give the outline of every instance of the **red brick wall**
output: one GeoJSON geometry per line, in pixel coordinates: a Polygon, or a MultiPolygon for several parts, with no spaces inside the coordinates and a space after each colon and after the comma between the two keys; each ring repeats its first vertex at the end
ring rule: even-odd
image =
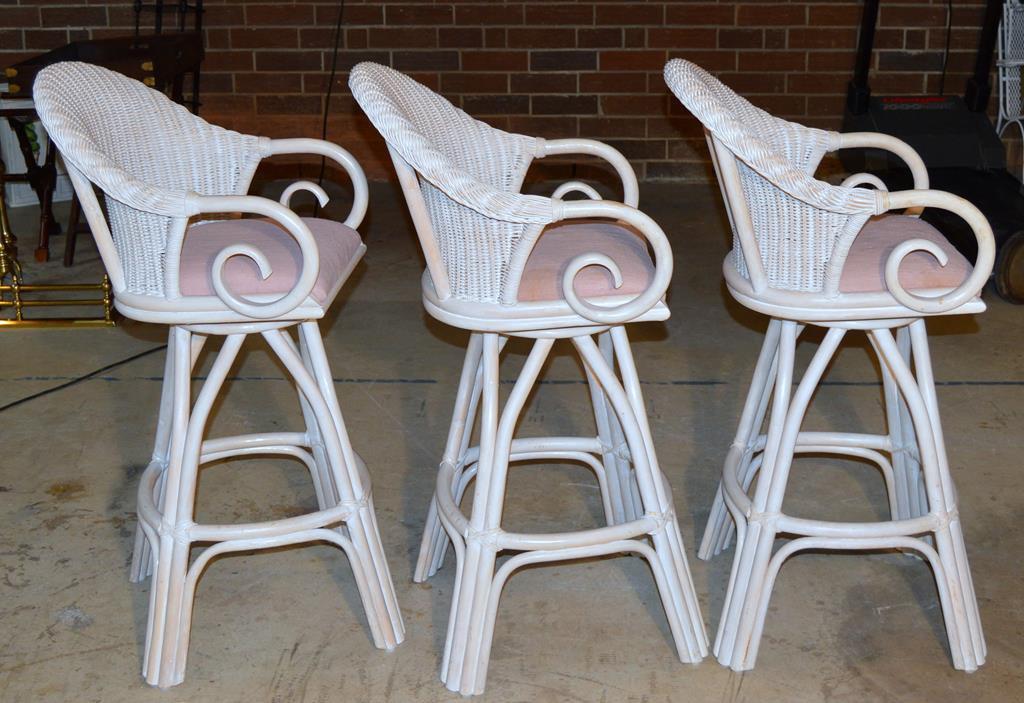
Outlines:
{"type": "MultiPolygon", "coordinates": [[[[347,92],[347,69],[357,61],[374,60],[406,71],[477,116],[505,129],[544,136],[589,136],[612,142],[633,161],[641,178],[705,178],[707,153],[698,126],[668,94],[659,72],[667,58],[682,56],[702,64],[756,103],[781,116],[825,127],[839,127],[846,85],[852,69],[861,2],[839,0],[687,0],[639,2],[609,1],[347,0],[337,83],[331,103],[328,137],[355,151],[373,177],[386,177],[390,171],[379,142],[347,92]]],[[[203,116],[226,125],[272,135],[318,135],[337,3],[296,0],[207,0],[205,21],[208,52],[203,80],[203,116]]],[[[945,36],[946,0],[883,0],[876,45],[874,89],[916,94],[937,89],[945,36]]],[[[132,20],[131,2],[39,0],[0,0],[0,65],[77,38],[128,34],[132,20]]],[[[984,3],[980,0],[955,0],[947,91],[961,92],[972,63],[984,3]]]]}

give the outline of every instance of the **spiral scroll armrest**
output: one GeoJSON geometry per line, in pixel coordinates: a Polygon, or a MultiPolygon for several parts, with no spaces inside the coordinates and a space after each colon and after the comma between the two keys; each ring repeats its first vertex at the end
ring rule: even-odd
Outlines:
{"type": "MultiPolygon", "coordinates": [[[[349,175],[353,186],[353,203],[349,214],[343,223],[347,226],[356,229],[364,218],[368,205],[368,186],[364,172],[351,153],[336,144],[322,140],[307,138],[271,139],[267,148],[267,155],[294,154],[312,154],[325,157],[335,162],[349,175]]],[[[321,198],[321,205],[325,204],[321,198]]]]}
{"type": "Polygon", "coordinates": [[[946,254],[932,242],[922,239],[911,239],[897,246],[886,261],[884,276],[889,291],[896,300],[910,309],[927,314],[935,314],[947,312],[959,307],[978,295],[991,274],[995,256],[995,243],[991,227],[984,215],[967,200],[946,192],[934,190],[911,190],[892,193],[878,193],[885,209],[899,209],[917,207],[932,207],[948,211],[962,217],[973,231],[978,245],[978,254],[972,273],[962,284],[950,292],[936,296],[921,296],[908,292],[899,282],[899,269],[903,259],[913,251],[925,251],[931,254],[945,267],[947,261],[946,254]]]}
{"type": "Polygon", "coordinates": [[[885,191],[889,190],[885,183],[875,175],[868,173],[857,173],[849,176],[842,181],[840,185],[843,187],[855,187],[866,184],[871,186],[877,190],[885,191]]]}
{"type": "Polygon", "coordinates": [[[623,203],[634,208],[638,206],[639,198],[639,190],[636,175],[628,161],[623,154],[609,145],[596,140],[576,138],[548,140],[543,141],[543,156],[555,155],[580,154],[595,156],[609,163],[615,170],[621,181],[623,189],[623,203]]]}
{"type": "Polygon", "coordinates": [[[329,197],[324,189],[317,184],[310,181],[299,180],[286,187],[279,199],[280,204],[290,209],[290,202],[293,195],[300,190],[312,193],[316,198],[321,208],[324,207],[329,203],[329,197]]]}
{"type": "Polygon", "coordinates": [[[255,196],[204,196],[192,193],[186,196],[190,215],[209,213],[245,213],[261,215],[271,219],[285,229],[297,241],[302,257],[302,264],[299,276],[293,288],[281,298],[269,303],[259,303],[240,297],[229,291],[223,280],[223,268],[229,258],[238,255],[249,257],[258,265],[262,278],[267,278],[272,272],[269,262],[260,250],[243,242],[229,246],[219,252],[213,263],[212,277],[213,287],[218,297],[231,309],[240,314],[256,319],[271,319],[285,316],[304,302],[311,293],[319,271],[319,255],[318,248],[309,229],[299,216],[286,207],[272,200],[255,196]]]}
{"type": "Polygon", "coordinates": [[[577,192],[581,193],[591,200],[602,200],[601,195],[591,186],[583,182],[574,180],[568,181],[558,186],[551,197],[555,199],[563,199],[566,194],[573,192],[577,192]]]}
{"type": "MultiPolygon", "coordinates": [[[[856,148],[875,148],[887,151],[897,156],[906,164],[912,175],[914,190],[926,190],[930,188],[929,176],[923,160],[913,147],[898,138],[883,133],[867,132],[851,132],[836,135],[836,142],[833,150],[856,148]]],[[[863,180],[849,181],[871,174],[855,174],[844,181],[843,185],[853,186],[865,182],[870,183],[878,188],[876,181],[881,181],[876,177],[872,180],[863,180]]],[[[911,208],[905,214],[913,216],[919,216],[924,208],[911,208]]],[[[880,190],[889,190],[883,186],[880,190]]]]}
{"type": "Polygon", "coordinates": [[[664,296],[670,282],[673,268],[672,251],[664,232],[654,220],[639,210],[616,202],[603,200],[582,200],[562,203],[561,219],[599,218],[620,220],[636,228],[650,245],[654,253],[655,271],[653,278],[647,289],[628,302],[611,307],[597,306],[578,298],[574,288],[574,279],[581,270],[590,265],[599,265],[608,269],[613,275],[616,289],[622,285],[621,272],[616,263],[603,253],[591,252],[575,257],[569,264],[562,278],[563,294],[568,305],[578,314],[587,319],[600,324],[620,324],[639,317],[655,306],[664,296]]]}

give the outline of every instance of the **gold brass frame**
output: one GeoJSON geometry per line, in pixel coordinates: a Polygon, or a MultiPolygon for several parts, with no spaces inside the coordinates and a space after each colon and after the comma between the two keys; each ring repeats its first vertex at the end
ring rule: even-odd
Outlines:
{"type": "MultiPolygon", "coordinates": [[[[0,185],[0,309],[13,308],[14,318],[0,319],[0,328],[63,327],[84,327],[113,326],[113,298],[109,278],[105,275],[100,283],[82,284],[23,284],[21,266],[16,257],[16,247],[7,212],[5,193],[0,185]],[[25,307],[102,306],[103,312],[101,317],[72,318],[56,318],[50,317],[30,319],[25,318],[25,307]],[[101,292],[101,298],[66,298],[39,300],[26,300],[24,295],[40,292],[67,291],[83,291],[94,290],[101,292]]],[[[0,159],[0,174],[5,169],[0,159]]]]}

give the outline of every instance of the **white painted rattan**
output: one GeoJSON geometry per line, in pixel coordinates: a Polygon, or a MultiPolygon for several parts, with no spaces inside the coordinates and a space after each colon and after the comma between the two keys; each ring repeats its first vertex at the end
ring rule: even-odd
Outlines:
{"type": "MultiPolygon", "coordinates": [[[[1022,81],[1022,71],[1024,71],[1024,4],[1016,0],[1006,0],[1003,6],[1003,14],[997,38],[997,58],[999,101],[999,110],[996,126],[997,131],[1001,136],[1011,124],[1016,125],[1024,141],[1024,97],[1022,81]]],[[[1024,170],[1021,178],[1024,180],[1024,170]]]]}
{"type": "Polygon", "coordinates": [[[677,59],[666,66],[665,77],[673,91],[704,125],[725,201],[747,269],[739,274],[730,257],[724,266],[728,288],[741,303],[772,316],[733,444],[730,448],[698,556],[707,560],[727,547],[736,528],[736,552],[714,650],[720,663],[740,672],[754,667],[774,580],[783,562],[794,552],[809,549],[874,550],[885,548],[919,552],[934,570],[954,667],[970,671],[983,664],[986,652],[940,422],[923,315],[976,312],[985,308],[976,296],[992,269],[992,230],[977,209],[953,195],[930,190],[922,160],[905,144],[885,135],[827,133],[776,120],[752,106],[695,65],[677,59]],[[890,292],[856,296],[836,292],[843,255],[867,215],[905,207],[919,212],[921,207],[941,207],[958,213],[971,225],[980,244],[973,274],[955,291],[936,291],[931,297],[898,286],[899,262],[911,250],[922,249],[944,258],[935,246],[912,240],[896,248],[887,260],[885,280],[890,292]],[[781,511],[793,457],[805,453],[853,457],[877,464],[887,485],[891,520],[865,523],[832,522],[794,517],[781,511]],[[804,416],[818,384],[845,334],[864,329],[881,366],[888,431],[884,434],[802,430],[804,416]],[[813,180],[813,170],[825,149],[863,146],[888,149],[903,157],[915,175],[915,190],[888,194],[877,177],[859,173],[837,187],[813,180]],[[809,323],[827,328],[825,337],[795,389],[795,349],[799,335],[809,323]],[[801,290],[777,291],[781,281],[811,281],[819,272],[821,282],[801,290]],[[880,190],[852,188],[854,184],[882,186],[880,190]],[[775,551],[778,537],[793,538],[775,551]],[[770,194],[774,188],[798,203],[770,194]],[[838,229],[833,215],[848,218],[838,229]]]}
{"type": "Polygon", "coordinates": [[[986,281],[994,259],[994,242],[986,219],[969,202],[947,193],[927,190],[927,172],[919,156],[907,144],[886,135],[865,133],[842,134],[810,128],[776,118],[750,104],[698,66],[683,60],[672,60],[665,66],[665,79],[673,93],[705,125],[736,240],[725,270],[727,280],[744,302],[768,314],[775,305],[781,309],[807,307],[812,317],[834,318],[840,309],[854,309],[853,316],[898,317],[908,313],[941,313],[960,309],[974,302],[986,281]],[[927,251],[944,263],[944,254],[925,240],[911,240],[896,249],[886,264],[887,294],[841,295],[839,283],[848,250],[868,217],[895,209],[927,207],[947,209],[963,217],[976,233],[979,251],[975,269],[967,281],[954,290],[908,291],[900,284],[898,272],[901,261],[913,251],[927,251]],[[915,190],[898,193],[854,187],[863,177],[838,186],[815,179],[813,173],[825,152],[866,145],[893,151],[907,162],[915,178],[915,190]]]}
{"type": "Polygon", "coordinates": [[[232,322],[262,319],[322,317],[324,311],[308,298],[320,266],[315,244],[304,222],[283,204],[245,194],[258,163],[267,156],[290,153],[314,153],[332,159],[353,178],[354,204],[344,224],[358,223],[366,212],[368,193],[362,171],[350,154],[336,145],[313,139],[270,139],[244,135],[209,124],[156,91],[107,69],[83,63],[65,62],[43,70],[33,89],[36,107],[67,166],[112,282],[118,309],[129,317],[157,322],[172,322],[187,309],[197,322],[232,322]],[[213,274],[217,296],[181,296],[178,287],[178,256],[188,222],[199,214],[238,211],[272,218],[296,239],[303,254],[303,268],[294,289],[279,299],[256,296],[252,301],[233,295],[221,281],[221,268],[229,255],[250,256],[266,271],[266,262],[260,253],[243,244],[218,260],[213,274]],[[88,182],[93,182],[104,194],[109,222],[88,182]],[[69,91],[67,85],[81,86],[81,90],[69,91]]]}
{"type": "Polygon", "coordinates": [[[639,384],[623,322],[664,319],[669,313],[662,301],[671,273],[671,251],[660,227],[637,209],[637,179],[623,156],[609,146],[583,139],[547,141],[504,133],[474,120],[422,86],[386,67],[363,63],[353,69],[350,82],[355,97],[388,144],[428,264],[423,281],[423,302],[430,315],[471,332],[449,433],[423,537],[414,580],[425,581],[441,567],[449,541],[457,555],[456,580],[440,677],[449,689],[466,694],[483,692],[500,594],[511,572],[524,565],[630,552],[649,561],[681,661],[697,662],[707,654],[707,642],[674,511],[669,486],[658,466],[639,384]],[[620,276],[615,262],[599,251],[574,259],[561,281],[566,300],[518,303],[515,292],[526,261],[546,223],[573,218],[609,218],[631,224],[648,239],[655,254],[656,271],[649,288],[634,299],[579,300],[572,289],[574,276],[586,265],[601,264],[620,276]],[[541,534],[512,533],[501,528],[507,473],[513,462],[550,461],[580,462],[596,473],[608,525],[582,531],[541,534]],[[581,359],[591,391],[597,430],[592,436],[514,438],[517,421],[556,339],[570,339],[581,359]],[[517,193],[532,158],[571,153],[593,154],[610,162],[622,179],[625,204],[599,200],[593,188],[575,181],[561,185],[552,199],[517,193]],[[499,358],[508,338],[533,338],[533,347],[502,409],[499,405],[499,358]],[[459,507],[471,481],[476,482],[469,517],[459,507]],[[582,192],[588,200],[564,202],[559,198],[571,191],[582,192]],[[496,555],[505,550],[517,553],[499,565],[496,555]],[[475,426],[480,443],[471,446],[475,426]]]}
{"type": "Polygon", "coordinates": [[[183,681],[191,626],[192,603],[198,579],[213,556],[324,540],[340,547],[348,554],[374,642],[377,647],[391,649],[403,640],[404,630],[374,514],[368,471],[348,440],[316,319],[325,312],[309,295],[319,267],[318,250],[306,224],[286,206],[296,189],[310,190],[325,204],[327,195],[316,184],[301,182],[287,189],[280,203],[244,194],[258,162],[270,154],[310,152],[333,158],[352,176],[355,200],[346,224],[358,226],[366,209],[367,184],[359,165],[339,146],[315,140],[272,140],[242,135],[210,125],[144,85],[102,68],[68,61],[41,70],[34,87],[37,112],[62,154],[115,289],[119,311],[128,317],[171,324],[153,459],[141,477],[138,495],[139,522],[130,578],[139,582],[152,574],[143,671],[147,683],[167,688],[183,681]],[[262,253],[243,242],[227,247],[215,260],[213,275],[217,296],[180,296],[177,292],[177,260],[188,219],[199,213],[252,212],[274,219],[298,240],[303,256],[302,272],[293,290],[278,299],[245,300],[232,294],[219,279],[223,263],[232,255],[252,257],[268,276],[268,263],[262,253]],[[262,455],[287,457],[302,463],[309,469],[320,509],[308,514],[273,521],[241,524],[197,524],[193,516],[199,466],[224,459],[262,455]],[[305,422],[303,432],[277,432],[204,439],[205,427],[218,394],[247,335],[261,334],[294,380],[305,422]],[[208,337],[223,337],[223,344],[193,403],[191,372],[208,337]],[[110,216],[109,228],[92,186],[102,189],[110,216]],[[198,543],[211,544],[190,564],[190,550],[198,543]],[[285,329],[296,325],[299,343],[285,329]]]}
{"type": "MultiPolygon", "coordinates": [[[[353,69],[349,84],[357,101],[386,140],[394,158],[402,164],[398,174],[407,194],[417,187],[411,206],[434,293],[438,301],[463,301],[479,311],[478,303],[513,305],[525,262],[545,225],[561,220],[590,217],[619,219],[635,226],[650,242],[657,266],[655,279],[645,293],[624,302],[611,297],[602,307],[577,298],[570,282],[582,267],[598,263],[617,272],[613,261],[582,260],[573,262],[565,276],[564,294],[567,305],[587,322],[620,322],[638,318],[660,303],[671,276],[671,250],[659,228],[637,209],[637,182],[627,161],[615,150],[592,140],[546,140],[504,132],[468,116],[446,100],[410,78],[379,64],[363,63],[353,69]],[[518,193],[527,170],[535,158],[566,153],[588,153],[609,161],[624,182],[626,206],[606,201],[565,202],[560,199],[518,193]]],[[[520,307],[514,315],[521,317],[525,308],[520,307]]]]}

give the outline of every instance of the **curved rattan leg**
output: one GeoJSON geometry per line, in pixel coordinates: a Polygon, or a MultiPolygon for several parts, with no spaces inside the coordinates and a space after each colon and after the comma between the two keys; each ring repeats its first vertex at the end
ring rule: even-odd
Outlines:
{"type": "MultiPolygon", "coordinates": [[[[310,402],[296,383],[296,388],[310,449],[315,461],[315,469],[311,474],[319,508],[326,509],[338,504],[339,497],[338,490],[334,480],[330,462],[327,455],[324,441],[318,420],[310,402]]],[[[300,355],[303,364],[311,375],[315,375],[315,370],[310,356],[309,343],[305,329],[300,324],[298,332],[298,347],[296,351],[300,355]]],[[[284,332],[281,337],[295,350],[291,337],[284,332]]]]}
{"type": "Polygon", "coordinates": [[[519,416],[553,343],[552,339],[537,339],[502,411],[498,407],[499,383],[498,371],[500,347],[497,333],[482,334],[482,397],[480,406],[480,456],[475,482],[472,511],[467,534],[451,608],[448,641],[440,678],[450,690],[470,694],[482,692],[490,654],[482,649],[492,583],[497,549],[494,538],[500,527],[506,479],[513,435],[519,416]]]}
{"type": "Polygon", "coordinates": [[[595,367],[594,372],[606,386],[610,399],[628,439],[633,432],[628,425],[633,424],[640,435],[629,441],[634,465],[634,472],[644,514],[662,516],[662,526],[650,535],[663,578],[657,581],[661,597],[675,642],[680,660],[687,663],[697,663],[707,655],[708,642],[680,532],[670,489],[658,463],[640,385],[625,328],[619,325],[610,330],[621,379],[621,397],[614,381],[613,369],[609,364],[603,374],[595,367]]]}
{"type": "Polygon", "coordinates": [[[345,529],[358,565],[353,567],[365,576],[366,588],[361,590],[362,601],[375,645],[380,648],[393,649],[404,639],[404,628],[373,509],[369,483],[359,470],[359,462],[348,438],[317,322],[303,322],[301,332],[309,362],[308,369],[280,330],[267,330],[263,335],[292,376],[308,403],[317,423],[339,500],[347,504],[359,504],[355,514],[346,520],[345,529]]]}
{"type": "Polygon", "coordinates": [[[715,653],[722,664],[738,671],[753,668],[756,654],[753,638],[763,628],[764,602],[770,595],[769,567],[777,531],[776,527],[803,418],[814,392],[845,332],[841,329],[830,329],[814,356],[790,401],[789,395],[792,379],[797,326],[795,322],[782,322],[778,372],[765,452],[750,514],[747,518],[742,548],[738,549],[734,561],[732,578],[716,642],[715,653]]]}
{"type": "MultiPolygon", "coordinates": [[[[169,328],[168,341],[157,426],[151,465],[155,463],[160,464],[165,470],[169,460],[174,382],[174,328],[169,328]]],[[[137,525],[129,578],[131,582],[142,582],[152,573],[154,544],[147,538],[141,522],[137,525]]],[[[201,335],[190,335],[191,339],[189,346],[189,375],[204,344],[206,337],[201,335]]],[[[153,498],[157,505],[162,505],[164,485],[164,474],[162,470],[155,484],[153,498]]]]}
{"type": "MultiPolygon", "coordinates": [[[[776,372],[781,321],[772,319],[769,324],[756,365],[737,432],[724,470],[738,472],[742,483],[747,484],[756,468],[752,466],[754,455],[754,445],[761,431],[773,389],[776,372]],[[739,450],[738,455],[732,450],[739,450]]],[[[721,481],[715,495],[698,553],[699,559],[708,560],[728,547],[734,528],[734,523],[725,502],[721,481]]]]}
{"type": "Polygon", "coordinates": [[[184,329],[174,328],[174,370],[170,459],[165,474],[161,509],[160,546],[156,556],[155,575],[152,585],[144,673],[148,683],[165,688],[182,682],[189,637],[185,624],[189,619],[183,611],[190,548],[189,529],[192,523],[196,483],[205,425],[214,402],[245,338],[244,334],[228,335],[190,412],[191,334],[184,329]]]}
{"type": "Polygon", "coordinates": [[[602,461],[606,478],[601,487],[605,493],[602,497],[605,507],[605,518],[608,525],[626,522],[624,503],[619,471],[618,444],[614,438],[606,396],[600,384],[589,368],[585,366],[585,372],[590,394],[598,436],[602,450],[602,461]]]}
{"type": "MultiPolygon", "coordinates": [[[[168,431],[168,464],[157,483],[164,484],[156,503],[164,512],[168,509],[167,494],[178,489],[185,436],[189,418],[190,396],[190,372],[188,360],[191,333],[181,328],[171,326],[168,350],[168,365],[173,368],[164,377],[164,404],[170,424],[168,431]]],[[[148,615],[142,669],[146,681],[152,685],[160,685],[160,661],[164,635],[167,594],[170,578],[170,553],[173,547],[174,535],[161,526],[157,544],[152,545],[151,559],[154,577],[150,585],[148,615]]],[[[140,506],[142,502],[141,492],[148,489],[144,483],[140,488],[140,506]]],[[[142,518],[140,513],[140,530],[142,518]]]]}
{"type": "MultiPolygon", "coordinates": [[[[482,371],[481,361],[482,335],[473,332],[469,339],[442,463],[455,467],[456,485],[451,486],[451,493],[455,493],[472,433],[477,406],[481,395],[482,371]]],[[[413,579],[417,583],[425,581],[434,575],[442,566],[448,539],[439,516],[436,499],[431,498],[413,579]]]]}
{"type": "MultiPolygon", "coordinates": [[[[602,447],[602,462],[605,467],[606,480],[604,502],[610,506],[610,515],[606,515],[609,524],[617,524],[637,519],[644,513],[633,471],[633,464],[619,419],[608,401],[606,393],[589,368],[585,367],[599,439],[602,447]]],[[[606,331],[598,335],[599,348],[607,363],[614,369],[615,361],[613,344],[610,333],[606,331]]]]}
{"type": "MultiPolygon", "coordinates": [[[[611,432],[610,439],[615,450],[614,457],[618,467],[618,480],[624,508],[624,517],[626,521],[638,519],[644,514],[644,505],[640,494],[635,471],[635,462],[631,454],[631,448],[625,437],[621,422],[614,408],[606,397],[606,411],[611,432]]],[[[625,337],[625,328],[620,326],[611,329],[597,336],[599,348],[613,374],[619,361],[616,344],[616,336],[621,334],[627,354],[630,348],[625,337]]],[[[646,407],[636,411],[641,413],[643,421],[647,420],[646,407]]],[[[608,472],[609,481],[614,480],[612,474],[608,472]]],[[[632,364],[631,354],[628,362],[632,364]]]]}
{"type": "MultiPolygon", "coordinates": [[[[587,464],[599,478],[606,517],[614,517],[608,490],[607,466],[600,458],[607,450],[598,437],[557,437],[513,438],[517,422],[554,343],[553,337],[537,337],[503,408],[499,410],[499,358],[503,337],[496,333],[481,334],[479,446],[463,450],[458,463],[441,463],[435,494],[438,517],[456,551],[457,570],[440,677],[449,689],[467,695],[483,692],[500,593],[505,580],[518,565],[625,552],[641,553],[651,566],[679,654],[682,661],[697,662],[707,653],[707,643],[672,504],[670,487],[658,467],[634,363],[624,329],[613,327],[602,350],[589,334],[571,339],[580,354],[592,392],[597,390],[605,411],[614,415],[626,446],[617,458],[629,458],[634,465],[630,478],[641,501],[638,519],[575,532],[534,534],[504,532],[500,527],[509,463],[516,461],[566,459],[587,464]],[[474,482],[471,517],[465,517],[458,506],[470,481],[474,482]],[[519,552],[496,571],[496,554],[503,549],[519,552]],[[621,371],[622,381],[616,376],[615,367],[621,371]]],[[[469,414],[476,415],[470,402],[469,414]]]]}
{"type": "MultiPolygon", "coordinates": [[[[170,417],[172,405],[172,391],[174,387],[174,329],[170,327],[162,385],[156,435],[151,462],[158,462],[166,466],[168,458],[170,435],[170,417]]],[[[135,538],[129,580],[135,583],[145,580],[152,572],[152,555],[151,546],[140,521],[136,528],[135,538]]],[[[157,480],[157,492],[163,482],[163,475],[157,480]]],[[[160,504],[159,496],[156,496],[157,504],[160,504]]]]}
{"type": "MultiPolygon", "coordinates": [[[[725,483],[731,474],[740,475],[746,445],[734,442],[727,455],[721,487],[726,504],[737,526],[737,546],[735,551],[728,585],[713,650],[723,665],[731,665],[736,637],[737,623],[749,583],[751,566],[761,538],[763,523],[748,523],[744,510],[725,495],[725,483]]],[[[790,399],[796,338],[795,324],[789,321],[772,321],[777,323],[774,328],[779,336],[775,372],[771,381],[772,389],[771,410],[766,435],[776,450],[781,435],[790,399]]],[[[746,407],[754,405],[751,400],[746,407]]],[[[774,330],[770,325],[769,334],[774,330]]]]}
{"type": "Polygon", "coordinates": [[[972,672],[985,662],[986,649],[959,518],[956,491],[949,469],[939,417],[924,320],[917,320],[908,326],[916,372],[912,373],[890,332],[886,330],[871,331],[872,341],[902,392],[915,427],[923,477],[927,493],[929,512],[938,517],[940,526],[934,533],[936,550],[943,572],[935,577],[945,581],[945,588],[939,587],[940,598],[948,600],[944,605],[947,634],[954,667],[972,672]]]}
{"type": "MultiPolygon", "coordinates": [[[[892,447],[891,451],[895,490],[893,519],[907,519],[926,514],[928,510],[920,464],[916,435],[906,402],[886,363],[880,360],[888,429],[892,447]]],[[[897,329],[896,342],[900,354],[909,367],[912,359],[909,330],[906,326],[897,329]]]]}

